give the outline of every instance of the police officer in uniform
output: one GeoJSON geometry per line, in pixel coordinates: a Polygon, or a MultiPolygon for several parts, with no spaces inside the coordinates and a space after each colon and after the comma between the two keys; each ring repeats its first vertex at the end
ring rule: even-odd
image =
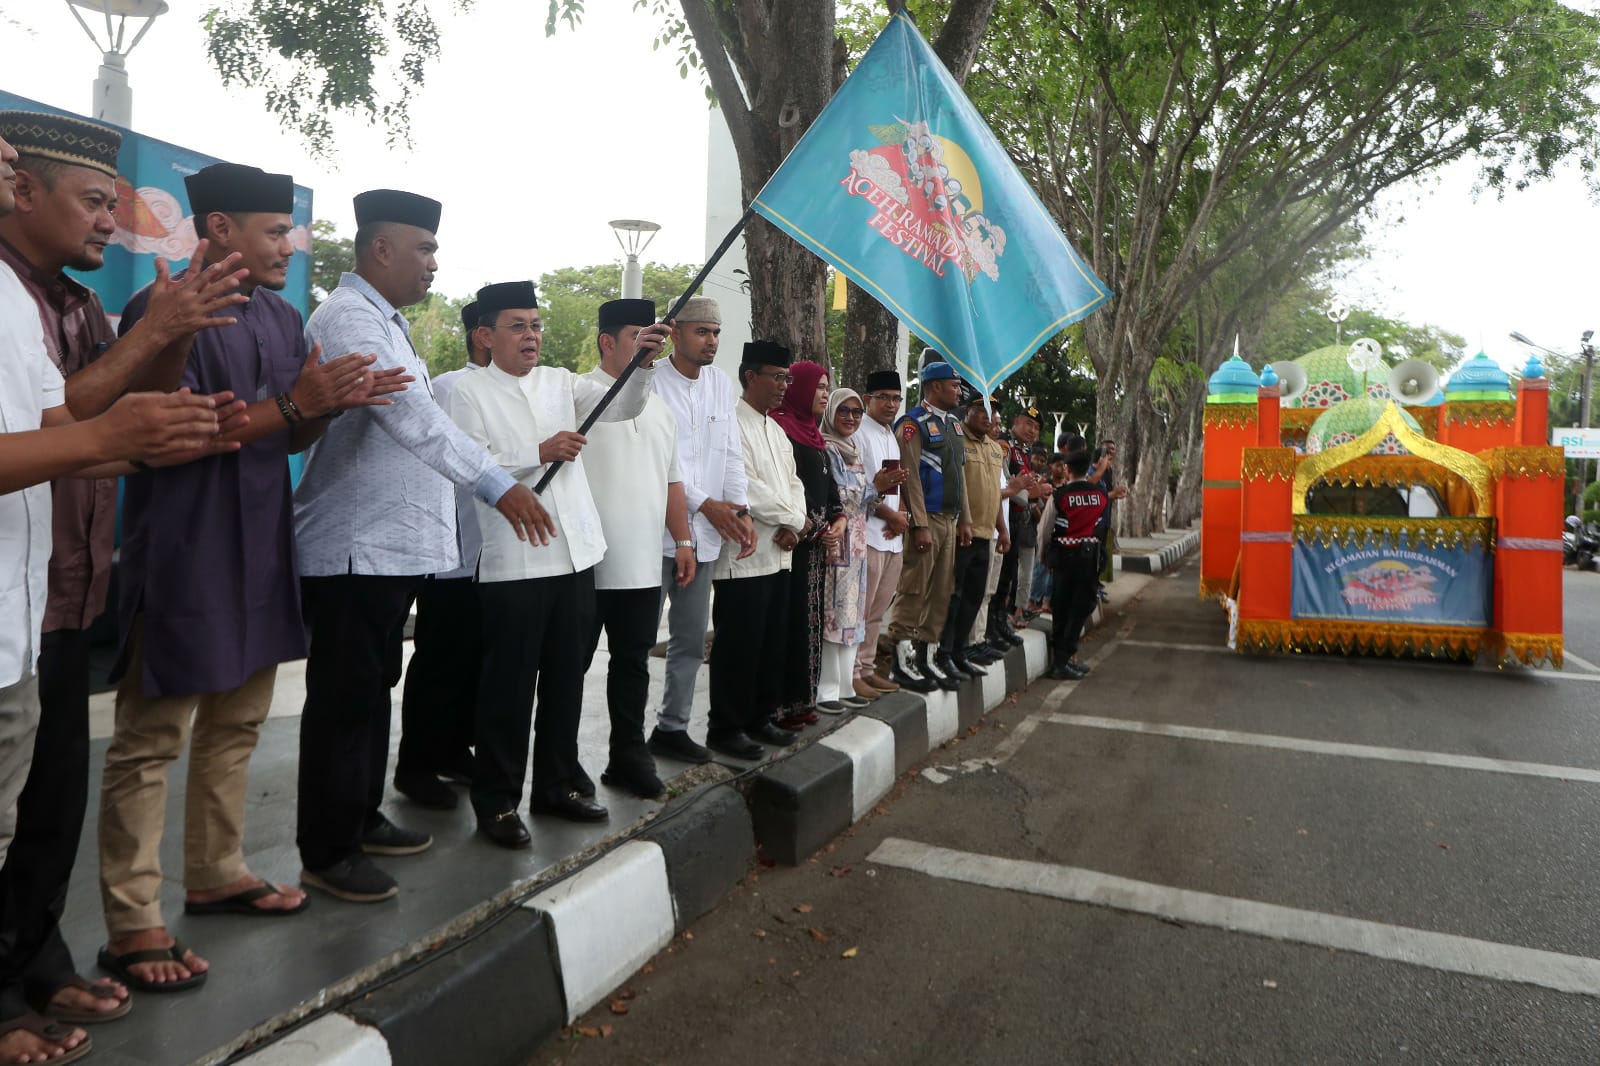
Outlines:
{"type": "Polygon", "coordinates": [[[1074,659],[1083,628],[1095,607],[1099,559],[1099,541],[1094,530],[1111,501],[1127,495],[1124,486],[1108,491],[1089,479],[1090,455],[1081,444],[1066,455],[1067,481],[1053,492],[1040,523],[1039,542],[1045,546],[1046,562],[1053,575],[1051,606],[1053,618],[1051,638],[1054,665],[1047,676],[1057,680],[1080,680],[1089,673],[1089,667],[1074,659]]]}
{"type": "Polygon", "coordinates": [[[894,425],[903,469],[917,472],[901,487],[910,524],[908,549],[897,592],[889,635],[895,646],[893,678],[904,687],[921,692],[959,687],[959,678],[942,673],[930,659],[930,644],[938,644],[953,594],[955,549],[971,543],[973,522],[967,508],[962,477],[964,458],[963,429],[953,413],[961,396],[961,382],[952,366],[928,349],[919,374],[921,397],[894,425]]]}

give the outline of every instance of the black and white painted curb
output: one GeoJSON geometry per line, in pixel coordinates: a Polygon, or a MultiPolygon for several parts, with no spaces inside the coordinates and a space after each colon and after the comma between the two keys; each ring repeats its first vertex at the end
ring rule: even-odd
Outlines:
{"type": "Polygon", "coordinates": [[[888,694],[816,742],[740,782],[716,784],[675,802],[637,837],[618,844],[584,867],[371,987],[351,1001],[232,1061],[257,1066],[401,1066],[469,1061],[490,1066],[519,1065],[570,1022],[597,1005],[736,885],[759,853],[795,865],[872,811],[902,774],[1048,669],[1046,634],[1026,629],[1022,645],[954,692],[888,694]]]}
{"type": "Polygon", "coordinates": [[[1159,573],[1172,568],[1199,545],[1200,530],[1196,528],[1186,532],[1166,546],[1153,553],[1119,554],[1114,557],[1115,568],[1132,573],[1159,573]]]}

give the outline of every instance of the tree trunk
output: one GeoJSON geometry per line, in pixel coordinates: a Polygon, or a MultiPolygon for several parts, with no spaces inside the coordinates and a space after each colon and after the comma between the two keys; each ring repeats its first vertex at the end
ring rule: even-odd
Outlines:
{"type": "Polygon", "coordinates": [[[1204,394],[1203,386],[1199,393],[1199,403],[1189,402],[1185,420],[1186,436],[1181,443],[1181,467],[1169,517],[1169,525],[1175,528],[1187,528],[1199,517],[1203,473],[1203,406],[1204,394]]]}
{"type": "MultiPolygon", "coordinates": [[[[873,371],[894,368],[900,326],[898,320],[856,284],[848,283],[848,303],[844,350],[841,356],[841,385],[859,390],[864,386],[867,374],[873,371]]],[[[915,371],[915,352],[910,370],[915,371]]]]}

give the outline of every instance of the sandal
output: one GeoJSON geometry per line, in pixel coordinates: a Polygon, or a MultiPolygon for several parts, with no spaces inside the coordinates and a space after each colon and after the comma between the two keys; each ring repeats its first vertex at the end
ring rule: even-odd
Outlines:
{"type": "Polygon", "coordinates": [[[206,982],[207,972],[191,972],[190,977],[174,981],[156,982],[139,977],[130,970],[134,964],[174,961],[182,965],[189,950],[182,942],[175,939],[170,947],[137,950],[118,955],[112,954],[108,947],[100,950],[97,961],[100,967],[118,978],[131,989],[158,994],[171,993],[195,988],[206,982]]]}
{"type": "Polygon", "coordinates": [[[132,1007],[131,997],[120,1000],[117,1007],[107,1011],[73,1007],[51,1007],[50,1002],[63,990],[74,989],[86,992],[96,999],[117,1000],[113,983],[107,980],[92,982],[80,975],[74,974],[69,979],[59,986],[46,1002],[39,1007],[39,1014],[58,1022],[74,1025],[93,1024],[112,1021],[128,1014],[132,1007]]]}
{"type": "MultiPolygon", "coordinates": [[[[16,1030],[24,1030],[49,1043],[59,1046],[71,1036],[72,1028],[30,1012],[19,1016],[0,1022],[0,1036],[16,1030]]],[[[86,1035],[79,1045],[69,1050],[64,1049],[60,1055],[40,1060],[51,1064],[63,1064],[73,1062],[87,1055],[92,1049],[92,1039],[86,1035]]]]}
{"type": "Polygon", "coordinates": [[[296,914],[304,910],[310,898],[303,898],[299,905],[291,908],[268,909],[255,906],[255,901],[274,895],[283,895],[282,888],[267,882],[220,899],[211,901],[199,901],[185,900],[184,913],[195,916],[238,914],[267,917],[282,917],[296,914]]]}

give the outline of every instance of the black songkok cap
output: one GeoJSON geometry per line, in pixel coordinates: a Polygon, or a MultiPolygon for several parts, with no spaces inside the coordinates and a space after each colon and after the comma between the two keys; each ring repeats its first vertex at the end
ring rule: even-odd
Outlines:
{"type": "Polygon", "coordinates": [[[483,316],[511,309],[533,309],[538,307],[535,287],[532,281],[518,281],[486,285],[478,290],[476,295],[477,315],[483,316]]]}
{"type": "Polygon", "coordinates": [[[757,341],[748,341],[744,345],[740,365],[751,366],[769,365],[779,367],[789,367],[793,357],[790,349],[771,341],[757,341]]]}
{"type": "Polygon", "coordinates": [[[598,314],[598,327],[601,332],[627,326],[650,326],[656,321],[656,307],[653,300],[643,299],[619,299],[604,303],[600,306],[598,314]]]}
{"type": "Polygon", "coordinates": [[[437,233],[443,206],[438,201],[416,194],[397,190],[381,189],[360,193],[353,199],[357,227],[386,222],[416,226],[432,233],[437,233]]]}
{"type": "Polygon", "coordinates": [[[90,168],[115,179],[118,175],[117,160],[122,138],[120,132],[112,128],[76,117],[18,110],[0,111],[0,136],[21,154],[37,156],[57,162],[90,168]]]}
{"type": "Polygon", "coordinates": [[[865,386],[867,393],[884,390],[902,391],[903,387],[900,375],[896,370],[889,369],[870,372],[867,377],[865,386]]]}
{"type": "Polygon", "coordinates": [[[202,220],[212,212],[291,214],[294,206],[294,191],[292,178],[288,175],[267,173],[256,167],[224,162],[211,165],[184,179],[192,214],[196,220],[202,220]]]}
{"type": "Polygon", "coordinates": [[[470,332],[479,326],[479,303],[475,300],[465,305],[461,311],[461,320],[465,331],[470,332]]]}

